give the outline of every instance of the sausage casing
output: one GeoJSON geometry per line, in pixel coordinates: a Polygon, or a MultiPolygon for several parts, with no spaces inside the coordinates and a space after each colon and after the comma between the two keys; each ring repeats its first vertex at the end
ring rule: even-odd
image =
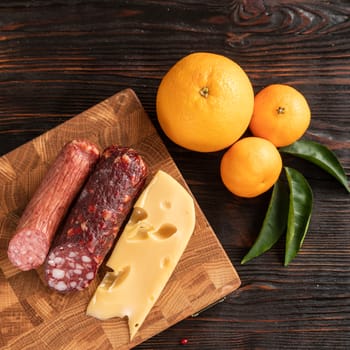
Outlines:
{"type": "Polygon", "coordinates": [[[85,140],[73,140],[64,146],[51,165],[44,177],[25,209],[18,223],[15,234],[9,242],[8,251],[8,257],[11,262],[20,269],[24,271],[37,268],[44,263],[53,238],[58,228],[74,199],[80,190],[98,159],[100,155],[99,151],[96,145],[89,141],[85,140]]]}
{"type": "Polygon", "coordinates": [[[45,269],[47,282],[50,287],[61,292],[84,289],[94,278],[98,268],[111,248],[118,233],[127,216],[131,210],[134,202],[144,186],[147,175],[147,167],[141,156],[134,149],[112,145],[105,149],[93,172],[86,183],[75,204],[69,214],[61,232],[48,256],[45,269]]]}

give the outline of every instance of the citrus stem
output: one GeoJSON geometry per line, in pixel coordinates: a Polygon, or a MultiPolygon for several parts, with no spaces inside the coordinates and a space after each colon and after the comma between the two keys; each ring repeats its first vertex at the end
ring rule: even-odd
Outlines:
{"type": "Polygon", "coordinates": [[[276,109],[278,115],[279,114],[284,114],[285,112],[285,108],[280,106],[276,109]]]}
{"type": "Polygon", "coordinates": [[[201,88],[199,92],[202,97],[207,98],[209,94],[209,90],[208,87],[205,87],[201,88]]]}

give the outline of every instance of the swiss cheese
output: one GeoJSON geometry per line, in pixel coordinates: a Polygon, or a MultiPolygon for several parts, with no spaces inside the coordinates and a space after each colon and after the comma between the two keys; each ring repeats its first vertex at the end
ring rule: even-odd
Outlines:
{"type": "Polygon", "coordinates": [[[97,288],[87,308],[87,314],[102,320],[114,317],[128,317],[130,339],[132,339],[142,324],[167,283],[187,245],[194,230],[195,222],[195,212],[193,199],[190,195],[176,180],[166,173],[159,170],[135,203],[132,214],[107,263],[114,272],[107,272],[103,279],[97,288]]]}

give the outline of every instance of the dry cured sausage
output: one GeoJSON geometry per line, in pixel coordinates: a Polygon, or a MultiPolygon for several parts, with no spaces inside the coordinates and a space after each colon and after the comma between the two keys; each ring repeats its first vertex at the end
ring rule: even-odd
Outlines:
{"type": "Polygon", "coordinates": [[[147,167],[142,158],[134,149],[113,145],[105,149],[93,172],[87,181],[69,215],[48,256],[45,267],[45,274],[48,285],[59,292],[66,292],[74,290],[81,290],[88,286],[95,276],[98,268],[112,246],[121,227],[132,207],[134,202],[144,185],[147,175],[147,167]]]}
{"type": "Polygon", "coordinates": [[[134,202],[144,186],[147,175],[147,167],[141,156],[132,148],[113,145],[105,149],[93,172],[86,183],[70,213],[48,256],[45,268],[45,274],[48,285],[59,292],[67,292],[73,290],[80,290],[86,287],[94,278],[98,268],[111,248],[118,233],[127,216],[131,210],[134,202]]]}
{"type": "Polygon", "coordinates": [[[9,244],[8,249],[8,258],[15,266],[24,271],[37,268],[44,263],[53,238],[58,228],[74,199],[79,192],[99,157],[100,153],[96,145],[86,140],[73,140],[65,145],[55,159],[25,209],[18,223],[16,231],[9,244]]]}

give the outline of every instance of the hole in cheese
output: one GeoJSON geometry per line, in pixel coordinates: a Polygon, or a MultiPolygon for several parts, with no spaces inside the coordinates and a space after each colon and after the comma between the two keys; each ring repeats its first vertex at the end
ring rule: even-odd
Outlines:
{"type": "Polygon", "coordinates": [[[137,232],[134,236],[129,239],[132,240],[145,240],[149,238],[149,236],[148,229],[144,227],[140,227],[137,232]]]}
{"type": "Polygon", "coordinates": [[[133,210],[133,211],[130,218],[130,223],[134,223],[134,224],[146,219],[148,215],[146,210],[142,208],[138,207],[135,207],[133,210]]]}
{"type": "Polygon", "coordinates": [[[160,263],[160,267],[163,269],[164,268],[168,268],[170,265],[170,259],[169,257],[166,257],[162,258],[162,259],[160,263]]]}
{"type": "Polygon", "coordinates": [[[153,227],[149,224],[145,222],[139,222],[131,231],[129,236],[127,239],[127,241],[133,241],[137,242],[138,241],[142,241],[147,239],[150,238],[149,234],[153,229],[153,227]]]}
{"type": "Polygon", "coordinates": [[[159,239],[167,239],[177,232],[177,227],[174,225],[169,223],[165,223],[160,226],[158,230],[153,233],[154,236],[159,239]]]}
{"type": "Polygon", "coordinates": [[[101,288],[108,290],[114,289],[115,288],[123,283],[129,274],[130,272],[130,266],[127,266],[117,272],[107,272],[101,283],[101,288]]]}
{"type": "Polygon", "coordinates": [[[169,200],[165,200],[160,203],[160,208],[168,210],[171,209],[172,205],[170,201],[169,200]]]}

